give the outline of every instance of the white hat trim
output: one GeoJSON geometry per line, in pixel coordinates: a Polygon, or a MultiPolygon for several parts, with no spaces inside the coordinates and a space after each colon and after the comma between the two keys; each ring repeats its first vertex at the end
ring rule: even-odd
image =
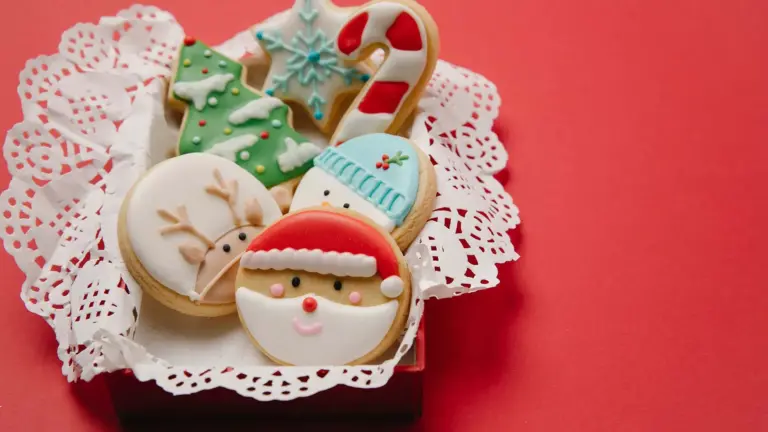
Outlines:
{"type": "Polygon", "coordinates": [[[275,249],[267,251],[249,251],[244,253],[241,259],[240,266],[247,269],[262,270],[283,270],[287,269],[322,274],[330,274],[342,277],[370,277],[376,274],[376,261],[374,257],[362,254],[342,253],[331,251],[301,249],[297,250],[289,248],[281,250],[275,249]]]}
{"type": "Polygon", "coordinates": [[[381,282],[380,289],[382,294],[389,298],[395,298],[401,295],[403,291],[403,282],[401,278],[397,276],[390,276],[381,282]]]}

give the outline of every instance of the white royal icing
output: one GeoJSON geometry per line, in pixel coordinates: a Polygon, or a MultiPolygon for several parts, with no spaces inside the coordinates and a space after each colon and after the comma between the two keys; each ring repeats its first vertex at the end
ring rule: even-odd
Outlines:
{"type": "Polygon", "coordinates": [[[174,83],[173,88],[174,93],[180,98],[192,101],[195,108],[200,111],[205,108],[209,95],[213,91],[217,91],[221,92],[225,90],[228,83],[235,77],[232,73],[214,75],[199,81],[181,82],[174,83]]]}
{"type": "Polygon", "coordinates": [[[389,298],[395,298],[402,294],[404,288],[402,279],[397,276],[390,276],[382,282],[380,287],[382,294],[389,298]]]}
{"type": "Polygon", "coordinates": [[[325,203],[338,208],[344,208],[344,204],[349,204],[348,208],[368,217],[390,233],[395,227],[395,223],[381,210],[373,204],[350,189],[336,178],[319,168],[311,168],[304,176],[298,186],[290,207],[291,212],[309,207],[317,206],[325,203]],[[325,195],[327,189],[329,194],[325,195]]]}
{"type": "Polygon", "coordinates": [[[396,317],[399,301],[393,300],[383,304],[369,307],[344,305],[310,294],[300,297],[275,299],[240,286],[236,293],[236,301],[239,314],[247,330],[260,347],[271,356],[283,362],[295,365],[329,366],[347,364],[364,356],[376,348],[388,333],[396,317]],[[303,299],[310,296],[317,300],[317,308],[311,313],[305,313],[302,308],[303,299]],[[303,328],[313,328],[315,334],[303,335],[296,330],[297,325],[303,328]]]}
{"type": "Polygon", "coordinates": [[[342,142],[360,136],[371,133],[378,133],[385,132],[393,120],[395,116],[391,114],[382,113],[372,114],[365,114],[356,109],[348,112],[340,122],[345,126],[339,129],[336,138],[336,142],[342,142]]]}
{"type": "Polygon", "coordinates": [[[126,219],[126,229],[132,249],[146,271],[160,283],[170,289],[194,300],[199,297],[194,291],[199,265],[187,262],[178,250],[181,244],[197,244],[205,248],[204,243],[183,231],[161,235],[160,230],[170,224],[157,213],[161,208],[176,213],[179,206],[185,206],[190,220],[196,229],[213,241],[235,228],[232,215],[225,201],[205,191],[205,187],[215,184],[213,171],[218,169],[225,181],[237,180],[238,184],[238,194],[234,204],[239,214],[244,216],[246,202],[255,198],[262,208],[264,226],[272,223],[281,216],[281,212],[268,190],[254,177],[234,163],[224,158],[204,153],[191,153],[169,159],[155,166],[135,185],[127,204],[126,219]]]}
{"type": "Polygon", "coordinates": [[[290,249],[278,250],[247,252],[242,256],[240,264],[242,268],[266,270],[283,270],[287,269],[305,271],[320,274],[330,274],[341,277],[370,277],[376,274],[376,261],[374,257],[360,254],[342,253],[331,251],[325,252],[319,249],[310,250],[306,249],[290,249]]]}
{"type": "Polygon", "coordinates": [[[322,152],[321,148],[311,142],[305,142],[298,145],[292,138],[288,137],[284,140],[287,150],[278,156],[278,165],[281,171],[286,173],[305,164],[308,161],[322,152]]]}
{"type": "MultiPolygon", "coordinates": [[[[245,134],[215,144],[205,152],[208,153],[223,157],[234,162],[236,159],[236,155],[240,152],[256,143],[260,139],[256,136],[251,134],[245,134]]],[[[248,157],[242,158],[242,152],[241,155],[242,159],[246,160],[250,155],[246,152],[248,157]]]]}
{"type": "Polygon", "coordinates": [[[267,119],[273,109],[283,106],[283,102],[276,98],[267,96],[265,96],[249,102],[245,105],[232,112],[228,118],[229,122],[236,125],[239,125],[251,119],[267,119]]]}

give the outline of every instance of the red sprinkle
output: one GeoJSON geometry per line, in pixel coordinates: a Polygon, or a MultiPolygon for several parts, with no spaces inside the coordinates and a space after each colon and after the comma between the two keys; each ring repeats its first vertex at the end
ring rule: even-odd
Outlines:
{"type": "Polygon", "coordinates": [[[317,302],[315,298],[311,297],[308,297],[304,299],[302,303],[302,307],[305,312],[310,313],[314,312],[317,308],[317,302]]]}
{"type": "Polygon", "coordinates": [[[184,38],[184,45],[187,46],[191,46],[195,44],[196,43],[196,39],[194,37],[188,36],[184,38]]]}
{"type": "Polygon", "coordinates": [[[386,154],[385,153],[382,157],[382,161],[387,161],[385,160],[389,159],[389,156],[386,154]]]}
{"type": "Polygon", "coordinates": [[[389,170],[388,169],[390,165],[388,163],[384,163],[383,165],[383,169],[385,170],[389,170]]]}
{"type": "Polygon", "coordinates": [[[207,74],[208,73],[208,69],[207,68],[203,68],[202,71],[203,74],[207,74]]]}
{"type": "Polygon", "coordinates": [[[262,131],[260,135],[260,136],[262,139],[266,139],[269,138],[269,133],[266,131],[262,131]]]}
{"type": "Polygon", "coordinates": [[[200,120],[199,122],[199,126],[203,127],[204,126],[207,124],[206,120],[200,120]]]}
{"type": "Polygon", "coordinates": [[[381,168],[383,166],[382,162],[377,162],[376,164],[376,168],[381,168]]]}

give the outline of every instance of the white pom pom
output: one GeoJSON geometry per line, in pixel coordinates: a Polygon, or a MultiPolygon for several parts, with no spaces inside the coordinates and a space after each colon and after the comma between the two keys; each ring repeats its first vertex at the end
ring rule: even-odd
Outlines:
{"type": "Polygon", "coordinates": [[[395,298],[399,296],[403,291],[403,281],[397,276],[390,276],[382,282],[380,287],[381,291],[386,297],[391,298],[395,298]]]}

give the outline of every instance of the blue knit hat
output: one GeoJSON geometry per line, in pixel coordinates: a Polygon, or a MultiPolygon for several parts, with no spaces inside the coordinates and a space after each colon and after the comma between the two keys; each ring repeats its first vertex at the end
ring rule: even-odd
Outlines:
{"type": "Polygon", "coordinates": [[[419,159],[416,151],[405,138],[387,134],[368,134],[351,139],[338,146],[326,148],[314,161],[314,165],[333,176],[359,195],[373,204],[394,221],[397,226],[401,225],[414,204],[419,186],[419,159]]]}

